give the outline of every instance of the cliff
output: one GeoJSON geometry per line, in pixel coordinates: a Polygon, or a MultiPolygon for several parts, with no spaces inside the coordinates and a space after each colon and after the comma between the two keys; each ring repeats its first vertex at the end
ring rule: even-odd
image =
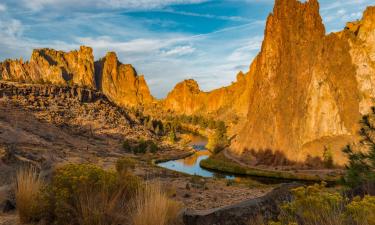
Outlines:
{"type": "Polygon", "coordinates": [[[249,71],[245,74],[240,73],[233,85],[208,92],[202,92],[196,82],[192,80],[180,82],[169,94],[164,102],[164,107],[179,114],[209,114],[219,116],[224,120],[233,114],[242,118],[239,127],[234,128],[235,138],[232,142],[231,148],[234,153],[241,154],[250,149],[257,150],[269,149],[282,151],[288,158],[299,161],[305,160],[307,156],[322,156],[325,147],[332,149],[339,163],[345,161],[340,149],[350,142],[356,140],[359,120],[374,105],[375,89],[375,7],[368,7],[360,21],[348,23],[343,31],[327,35],[319,11],[319,4],[317,0],[310,0],[303,3],[297,0],[276,0],[274,8],[267,20],[261,51],[252,63],[249,71]]]}
{"type": "Polygon", "coordinates": [[[251,72],[253,84],[251,88],[248,112],[246,122],[231,147],[237,153],[242,153],[247,149],[264,149],[281,150],[288,158],[301,161],[305,159],[307,155],[316,156],[322,156],[324,146],[332,148],[339,163],[343,161],[340,152],[343,145],[355,139],[358,128],[358,122],[362,114],[366,113],[374,103],[374,40],[375,35],[374,22],[374,7],[369,7],[366,11],[362,20],[355,23],[349,23],[344,31],[327,35],[319,13],[319,3],[315,0],[310,0],[304,3],[294,0],[277,0],[273,12],[268,18],[265,31],[265,38],[260,52],[253,64],[251,72]]]}
{"type": "Polygon", "coordinates": [[[13,81],[29,83],[48,83],[61,86],[77,86],[100,90],[115,103],[122,106],[138,106],[151,103],[154,99],[151,95],[143,76],[138,76],[134,68],[130,65],[125,65],[119,62],[115,53],[108,53],[107,56],[99,61],[94,62],[93,49],[82,45],[78,51],[64,52],[51,49],[37,49],[33,51],[31,58],[29,62],[23,62],[23,60],[6,60],[0,64],[0,79],[8,81],[13,81]]]}
{"type": "Polygon", "coordinates": [[[136,70],[132,66],[128,64],[126,65],[119,62],[117,57],[115,53],[109,52],[106,56],[97,62],[96,63],[96,72],[97,70],[96,79],[98,84],[98,88],[103,91],[106,96],[116,103],[123,106],[138,106],[146,104],[150,104],[153,100],[153,98],[150,93],[149,89],[143,76],[138,76],[136,70]]]}

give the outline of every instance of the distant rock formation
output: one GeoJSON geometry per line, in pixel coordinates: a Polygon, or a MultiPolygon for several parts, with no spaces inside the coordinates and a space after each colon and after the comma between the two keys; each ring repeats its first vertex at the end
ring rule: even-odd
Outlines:
{"type": "Polygon", "coordinates": [[[29,83],[46,83],[63,86],[77,86],[100,90],[110,99],[117,104],[123,106],[139,106],[150,103],[155,99],[151,95],[143,76],[138,76],[134,68],[130,65],[124,65],[119,62],[115,53],[108,53],[106,57],[97,62],[94,62],[93,50],[89,47],[81,46],[79,51],[64,52],[51,49],[37,49],[33,51],[30,62],[24,62],[21,60],[6,60],[0,64],[0,79],[8,81],[13,81],[29,83]]]}
{"type": "Polygon", "coordinates": [[[217,89],[210,92],[204,92],[200,90],[198,83],[194,80],[186,80],[178,83],[172,91],[171,91],[163,102],[163,105],[165,109],[171,110],[179,114],[185,114],[189,115],[196,114],[209,115],[209,114],[217,116],[218,115],[222,118],[226,119],[234,115],[241,117],[245,117],[248,110],[248,104],[249,94],[248,92],[250,84],[247,76],[240,72],[237,76],[237,81],[230,86],[217,89]]]}
{"type": "Polygon", "coordinates": [[[113,101],[118,104],[124,106],[138,106],[152,103],[154,99],[151,94],[144,78],[144,76],[138,76],[134,68],[129,64],[125,65],[120,63],[115,53],[110,52],[103,58],[95,63],[97,72],[96,76],[96,80],[98,85],[98,89],[102,90],[105,95],[113,101]]]}

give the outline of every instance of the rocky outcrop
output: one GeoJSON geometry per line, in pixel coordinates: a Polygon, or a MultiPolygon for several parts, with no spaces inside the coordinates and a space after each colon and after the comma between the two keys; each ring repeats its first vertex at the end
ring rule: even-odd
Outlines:
{"type": "Polygon", "coordinates": [[[202,211],[194,211],[190,210],[185,212],[183,216],[184,224],[189,225],[213,225],[211,224],[220,225],[246,225],[253,221],[257,221],[259,218],[263,218],[265,221],[276,220],[280,212],[280,205],[284,202],[290,201],[292,198],[292,194],[290,190],[299,186],[298,184],[285,184],[275,189],[266,195],[255,199],[251,199],[240,203],[220,208],[202,211]]]}
{"type": "Polygon", "coordinates": [[[75,86],[73,87],[64,87],[52,85],[15,85],[11,83],[5,82],[0,82],[0,98],[13,98],[24,97],[28,99],[30,106],[35,104],[40,105],[40,102],[38,102],[39,97],[43,98],[52,99],[56,98],[61,100],[70,99],[75,99],[82,103],[89,103],[94,102],[100,100],[107,100],[106,96],[105,96],[100,92],[75,86]]]}
{"type": "Polygon", "coordinates": [[[193,80],[186,80],[177,84],[173,90],[171,91],[163,102],[163,105],[165,109],[174,111],[174,113],[191,115],[192,114],[212,115],[219,116],[223,119],[228,119],[234,116],[245,117],[248,110],[248,87],[251,86],[248,76],[240,72],[237,76],[237,81],[230,86],[217,89],[210,92],[205,92],[201,91],[197,82],[193,80]]]}
{"type": "Polygon", "coordinates": [[[0,79],[8,81],[15,81],[25,83],[44,83],[62,86],[77,86],[100,90],[115,103],[122,106],[138,106],[151,103],[154,99],[151,95],[143,76],[138,76],[134,68],[130,65],[121,64],[114,53],[108,53],[106,57],[98,62],[94,62],[93,50],[89,47],[81,46],[78,51],[64,52],[51,49],[37,49],[33,51],[31,58],[29,62],[23,62],[23,60],[6,60],[0,64],[0,79]]]}
{"type": "Polygon", "coordinates": [[[104,94],[113,101],[120,105],[125,106],[138,106],[152,103],[154,99],[152,96],[144,78],[144,76],[138,76],[136,71],[131,65],[127,64],[126,65],[119,62],[117,57],[115,53],[110,52],[102,59],[96,63],[97,77],[98,88],[103,91],[104,94]]]}
{"type": "Polygon", "coordinates": [[[252,64],[250,72],[253,85],[250,87],[248,111],[246,122],[231,147],[237,153],[241,153],[247,149],[267,149],[280,150],[286,154],[288,158],[300,161],[304,160],[307,155],[316,156],[322,156],[324,146],[328,146],[336,152],[338,164],[343,162],[340,152],[342,146],[355,138],[358,128],[358,124],[361,114],[366,113],[374,103],[373,85],[375,76],[374,67],[374,9],[370,7],[365,12],[362,21],[350,23],[344,31],[327,35],[319,13],[319,5],[317,0],[310,0],[304,3],[294,0],[276,0],[273,12],[268,18],[265,31],[265,38],[262,45],[261,51],[252,64]]]}
{"type": "Polygon", "coordinates": [[[59,85],[67,85],[65,84],[75,85],[92,88],[96,88],[94,76],[94,59],[92,49],[88,47],[82,46],[79,51],[72,51],[67,53],[62,51],[58,51],[51,49],[37,49],[33,51],[30,62],[23,62],[23,60],[7,60],[1,64],[1,78],[4,80],[23,82],[40,83],[49,83],[59,85]]]}

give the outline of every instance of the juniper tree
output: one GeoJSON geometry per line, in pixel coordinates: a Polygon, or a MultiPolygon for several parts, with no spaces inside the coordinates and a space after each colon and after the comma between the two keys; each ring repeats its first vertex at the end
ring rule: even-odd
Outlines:
{"type": "Polygon", "coordinates": [[[375,182],[375,109],[374,106],[369,114],[362,117],[361,124],[361,128],[358,134],[361,136],[361,140],[358,145],[354,146],[349,145],[342,151],[348,156],[349,162],[346,167],[347,169],[346,174],[344,178],[346,184],[352,187],[355,187],[360,185],[367,186],[375,182]]]}

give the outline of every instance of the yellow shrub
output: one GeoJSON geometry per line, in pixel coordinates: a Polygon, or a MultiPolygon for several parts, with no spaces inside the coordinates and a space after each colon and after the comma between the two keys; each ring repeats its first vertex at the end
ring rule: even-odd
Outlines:
{"type": "Polygon", "coordinates": [[[332,224],[342,224],[343,221],[342,214],[344,210],[345,201],[343,197],[338,193],[332,193],[325,191],[324,184],[320,185],[316,184],[307,188],[303,187],[300,187],[292,191],[294,198],[292,202],[285,204],[281,207],[282,211],[280,219],[284,224],[293,223],[297,223],[297,218],[302,221],[307,225],[332,224]]]}
{"type": "Polygon", "coordinates": [[[355,224],[360,225],[374,225],[375,223],[375,197],[371,196],[365,196],[362,200],[358,197],[354,199],[351,203],[346,206],[347,210],[345,214],[349,221],[351,221],[355,224]]]}

